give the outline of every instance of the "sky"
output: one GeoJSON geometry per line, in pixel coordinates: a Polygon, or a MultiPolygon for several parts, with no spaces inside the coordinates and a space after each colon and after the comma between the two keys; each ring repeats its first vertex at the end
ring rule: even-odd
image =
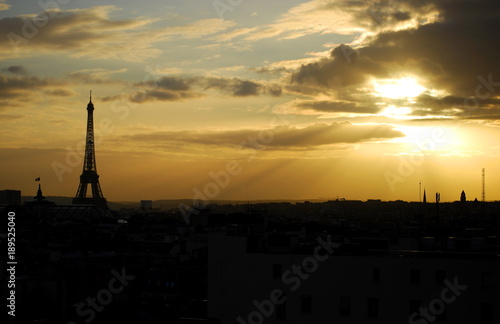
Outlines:
{"type": "Polygon", "coordinates": [[[272,199],[373,199],[418,201],[424,189],[430,202],[438,191],[442,201],[456,201],[464,189],[468,200],[482,199],[482,172],[485,168],[486,200],[500,200],[500,143],[500,74],[498,32],[500,28],[500,3],[496,0],[272,0],[198,0],[166,1],[0,0],[0,189],[20,189],[23,195],[35,195],[40,176],[45,196],[75,196],[82,170],[89,94],[92,89],[97,172],[104,196],[111,201],[137,201],[143,199],[243,200],[272,199]]]}

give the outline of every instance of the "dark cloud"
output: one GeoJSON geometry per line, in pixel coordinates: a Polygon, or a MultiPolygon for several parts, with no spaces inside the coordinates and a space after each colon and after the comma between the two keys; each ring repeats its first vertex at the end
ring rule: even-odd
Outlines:
{"type": "Polygon", "coordinates": [[[258,95],[260,89],[260,85],[254,82],[245,80],[239,82],[235,85],[233,87],[233,95],[236,96],[254,96],[258,95]]]}
{"type": "Polygon", "coordinates": [[[258,73],[267,74],[274,74],[279,75],[284,73],[291,72],[290,70],[284,67],[276,67],[262,66],[264,67],[260,67],[249,69],[252,71],[254,71],[258,73]]]}
{"type": "Polygon", "coordinates": [[[374,32],[392,29],[397,29],[403,27],[405,23],[425,22],[436,10],[431,1],[409,0],[367,0],[363,1],[343,0],[332,0],[328,1],[312,1],[312,12],[319,12],[322,14],[331,14],[338,21],[343,21],[347,20],[349,22],[347,26],[341,24],[337,25],[333,23],[331,28],[336,32],[341,32],[339,27],[344,27],[348,33],[352,34],[357,33],[361,30],[368,30],[374,32]]]}
{"type": "Polygon", "coordinates": [[[375,0],[365,1],[335,0],[324,5],[325,10],[340,8],[342,11],[353,15],[359,27],[363,27],[372,30],[384,31],[388,29],[394,30],[402,22],[407,22],[411,20],[423,24],[435,21],[443,22],[468,20],[491,18],[498,18],[499,4],[497,0],[375,0]]]}
{"type": "Polygon", "coordinates": [[[274,97],[278,97],[282,95],[283,91],[283,89],[278,85],[270,85],[264,88],[264,93],[267,94],[268,94],[274,97]]]}
{"type": "Polygon", "coordinates": [[[207,95],[201,91],[213,89],[217,90],[226,95],[237,97],[257,96],[263,94],[274,96],[279,96],[283,93],[280,85],[274,84],[268,84],[258,83],[250,80],[208,77],[189,77],[185,78],[165,76],[158,79],[150,80],[144,82],[134,83],[133,90],[131,95],[116,95],[103,98],[103,101],[123,100],[125,98],[131,102],[138,103],[153,101],[180,101],[197,98],[207,95]]]}
{"type": "Polygon", "coordinates": [[[197,79],[198,84],[207,89],[216,89],[220,90],[224,93],[237,97],[256,96],[262,94],[268,94],[272,96],[279,96],[282,94],[282,90],[280,86],[275,84],[268,85],[249,80],[244,80],[236,78],[231,79],[227,78],[202,77],[197,79]]]}
{"type": "Polygon", "coordinates": [[[447,96],[443,97],[437,97],[426,94],[422,94],[416,98],[415,102],[411,106],[413,111],[413,115],[424,116],[446,116],[463,119],[477,119],[482,116],[486,119],[490,119],[494,116],[498,116],[500,108],[500,99],[491,97],[480,100],[478,98],[470,97],[447,96]]]}
{"type": "Polygon", "coordinates": [[[297,148],[312,148],[324,145],[350,143],[356,143],[383,139],[387,139],[404,136],[401,132],[394,130],[391,126],[385,125],[354,125],[348,122],[341,123],[319,123],[302,128],[287,126],[281,126],[265,130],[238,130],[211,132],[181,131],[174,131],[135,135],[127,137],[128,140],[133,140],[152,143],[158,142],[165,143],[187,143],[200,145],[221,146],[237,148],[237,147],[256,148],[262,149],[264,147],[276,150],[283,150],[297,148]],[[266,139],[259,141],[258,138],[266,139]]]}
{"type": "Polygon", "coordinates": [[[156,81],[150,81],[149,83],[150,85],[155,84],[159,87],[165,89],[175,91],[185,91],[190,90],[190,87],[186,81],[182,79],[173,77],[164,77],[156,81]]]}
{"type": "Polygon", "coordinates": [[[41,12],[36,17],[12,17],[0,19],[0,28],[7,33],[12,33],[9,38],[1,41],[6,43],[11,41],[11,46],[15,44],[20,45],[42,46],[54,49],[67,49],[80,47],[82,43],[95,40],[104,37],[98,34],[99,27],[104,31],[127,27],[136,24],[132,21],[121,20],[115,21],[107,19],[100,14],[100,10],[93,9],[77,11],[69,11],[63,12],[55,9],[41,12]],[[89,27],[89,23],[92,23],[92,27],[85,30],[80,27],[86,26],[89,27]]]}
{"type": "Polygon", "coordinates": [[[9,77],[4,75],[0,75],[0,92],[3,96],[7,96],[10,94],[15,95],[16,92],[26,90],[32,89],[36,89],[48,86],[52,84],[49,80],[36,77],[9,77]]]}
{"type": "Polygon", "coordinates": [[[18,75],[27,76],[28,74],[27,70],[22,66],[18,65],[14,66],[10,66],[2,71],[8,72],[12,74],[18,75]]]}
{"type": "Polygon", "coordinates": [[[359,51],[377,61],[382,61],[399,64],[403,66],[411,64],[407,67],[411,70],[412,66],[431,73],[423,76],[430,86],[439,89],[445,89],[455,95],[473,95],[476,88],[479,83],[478,76],[486,77],[491,74],[495,76],[500,76],[500,67],[497,63],[497,54],[500,47],[491,42],[492,30],[500,30],[500,20],[496,21],[483,22],[478,26],[479,22],[440,24],[426,25],[412,31],[403,31],[381,34],[369,45],[359,51]],[[436,68],[433,70],[428,68],[432,65],[436,68]],[[422,65],[413,62],[426,63],[422,65]]]}
{"type": "Polygon", "coordinates": [[[132,102],[137,103],[141,103],[153,101],[185,101],[183,100],[198,98],[203,96],[203,94],[192,91],[172,91],[160,88],[151,90],[140,91],[130,96],[129,99],[132,102]]]}
{"type": "Polygon", "coordinates": [[[69,90],[63,89],[54,89],[52,90],[47,90],[44,92],[48,95],[60,97],[67,97],[74,96],[75,94],[74,92],[69,90]]]}
{"type": "Polygon", "coordinates": [[[354,102],[340,101],[333,101],[321,100],[317,101],[313,100],[309,100],[307,101],[299,101],[294,104],[295,107],[301,109],[309,109],[314,110],[320,112],[326,112],[333,113],[338,112],[353,113],[374,114],[380,111],[382,109],[379,107],[374,105],[370,106],[365,106],[354,102]]]}
{"type": "MultiPolygon", "coordinates": [[[[379,25],[396,25],[395,21],[405,21],[419,17],[421,25],[402,29],[388,28],[373,29],[378,31],[374,36],[365,40],[365,44],[354,51],[346,45],[341,45],[333,50],[330,57],[303,66],[291,74],[291,84],[287,89],[308,94],[329,93],[337,100],[341,99],[354,102],[361,107],[370,107],[363,85],[371,78],[398,78],[409,75],[417,76],[420,83],[429,89],[442,91],[445,97],[422,96],[411,106],[415,115],[430,116],[434,114],[453,116],[460,118],[476,118],[482,114],[487,118],[496,114],[497,100],[500,96],[500,65],[498,61],[500,43],[496,41],[500,27],[500,1],[492,0],[382,0],[369,2],[351,1],[331,2],[330,6],[342,6],[345,10],[361,15],[363,6],[367,6],[369,12],[379,25]]],[[[316,108],[330,107],[324,103],[317,103],[316,108]]],[[[360,24],[366,23],[366,19],[360,19],[360,24]]],[[[382,97],[381,102],[388,103],[382,97]]]]}
{"type": "Polygon", "coordinates": [[[30,76],[26,75],[21,72],[23,69],[17,67],[12,69],[15,73],[5,70],[6,74],[0,74],[0,105],[5,109],[17,107],[25,107],[43,99],[45,95],[60,96],[66,96],[73,95],[73,92],[62,88],[67,85],[67,82],[56,79],[48,78],[40,78],[36,76],[30,76]]]}
{"type": "Polygon", "coordinates": [[[396,21],[406,21],[410,19],[411,17],[411,16],[410,12],[406,12],[398,11],[393,13],[392,16],[396,21]]]}
{"type": "MultiPolygon", "coordinates": [[[[419,107],[423,107],[435,109],[463,108],[465,103],[467,102],[467,98],[454,96],[437,97],[427,94],[422,94],[416,98],[415,106],[419,107]]],[[[492,102],[491,100],[488,100],[488,104],[492,102]]]]}
{"type": "Polygon", "coordinates": [[[379,77],[388,77],[388,71],[379,63],[374,61],[369,57],[365,55],[359,55],[357,51],[346,45],[341,45],[330,52],[332,57],[322,59],[317,62],[304,65],[291,75],[291,80],[292,84],[307,85],[318,87],[327,91],[339,91],[346,87],[362,84],[370,77],[374,76],[379,77]]]}
{"type": "Polygon", "coordinates": [[[197,91],[192,88],[193,79],[184,79],[177,77],[163,77],[158,79],[135,83],[130,94],[123,94],[108,96],[101,99],[105,102],[120,100],[127,100],[134,103],[142,103],[156,101],[181,101],[203,97],[205,95],[197,91]]]}
{"type": "MultiPolygon", "coordinates": [[[[491,74],[500,80],[500,66],[498,62],[499,43],[494,41],[500,29],[500,2],[488,0],[468,0],[444,1],[422,1],[438,9],[440,17],[439,21],[421,26],[415,29],[386,32],[379,34],[364,48],[359,49],[360,55],[365,55],[378,62],[397,64],[408,70],[423,74],[429,85],[441,89],[445,89],[454,95],[463,96],[472,96],[479,82],[477,77],[481,76],[486,77],[491,74]]],[[[417,6],[418,1],[408,1],[412,5],[417,6]]]]}
{"type": "Polygon", "coordinates": [[[116,71],[97,68],[95,69],[83,70],[79,71],[75,71],[68,73],[67,77],[76,82],[87,84],[105,84],[120,83],[124,82],[116,79],[111,79],[110,76],[115,73],[123,72],[127,69],[115,70],[116,71]]]}
{"type": "Polygon", "coordinates": [[[134,28],[150,23],[150,20],[131,19],[121,20],[109,18],[109,13],[117,8],[113,6],[101,6],[91,8],[70,10],[52,9],[41,11],[36,14],[4,18],[0,19],[0,29],[3,37],[0,37],[0,57],[13,57],[37,54],[41,51],[66,51],[75,56],[91,56],[103,58],[115,58],[119,56],[126,58],[135,50],[148,57],[153,54],[150,47],[142,41],[146,37],[127,37],[128,44],[133,43],[128,50],[124,50],[124,42],[119,40],[125,39],[126,32],[135,32],[134,28]]]}
{"type": "Polygon", "coordinates": [[[472,20],[490,18],[498,18],[500,11],[500,3],[495,0],[422,0],[424,1],[416,0],[411,0],[410,2],[413,8],[421,8],[427,5],[431,5],[437,9],[442,20],[447,21],[457,21],[472,20]]]}
{"type": "Polygon", "coordinates": [[[51,86],[56,85],[61,83],[54,80],[46,79],[39,78],[34,76],[26,77],[0,75],[0,98],[5,99],[13,99],[15,98],[25,100],[27,96],[35,91],[51,86]]]}
{"type": "Polygon", "coordinates": [[[192,90],[190,85],[192,82],[191,78],[186,80],[178,77],[160,77],[162,78],[147,81],[143,82],[134,83],[134,87],[152,89],[159,89],[173,91],[188,91],[192,90]]]}
{"type": "Polygon", "coordinates": [[[127,96],[122,94],[119,94],[115,95],[103,97],[101,99],[102,102],[121,101],[122,101],[127,98],[127,96]]]}
{"type": "MultiPolygon", "coordinates": [[[[139,89],[129,96],[129,101],[136,103],[140,103],[152,101],[183,101],[189,99],[198,98],[203,96],[203,94],[196,91],[190,86],[191,80],[186,80],[176,77],[163,77],[158,79],[134,84],[134,89],[139,89]]],[[[106,100],[110,98],[105,98],[106,100]]]]}
{"type": "Polygon", "coordinates": [[[120,8],[112,5],[103,5],[88,8],[76,9],[65,9],[55,8],[35,13],[0,19],[0,57],[14,57],[35,55],[41,52],[50,53],[55,51],[65,52],[74,57],[89,57],[103,59],[120,59],[128,61],[142,61],[147,58],[158,57],[162,51],[154,47],[154,43],[164,42],[175,38],[190,39],[199,38],[218,33],[234,26],[234,21],[214,18],[196,21],[185,25],[156,28],[150,26],[158,19],[141,16],[128,19],[114,19],[110,14],[120,8]]]}

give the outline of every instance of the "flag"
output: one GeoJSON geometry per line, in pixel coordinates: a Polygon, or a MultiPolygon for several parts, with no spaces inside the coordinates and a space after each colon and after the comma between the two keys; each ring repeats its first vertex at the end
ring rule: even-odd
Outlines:
{"type": "Polygon", "coordinates": [[[34,180],[36,181],[40,181],[40,177],[39,177],[34,180]]]}

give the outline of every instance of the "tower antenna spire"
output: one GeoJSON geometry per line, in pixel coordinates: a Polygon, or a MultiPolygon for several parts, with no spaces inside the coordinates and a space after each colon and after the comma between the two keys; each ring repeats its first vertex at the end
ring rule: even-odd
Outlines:
{"type": "Polygon", "coordinates": [[[90,102],[92,102],[92,90],[90,90],[90,102]]]}
{"type": "Polygon", "coordinates": [[[485,202],[485,168],[482,168],[482,194],[481,198],[482,202],[485,202]]]}
{"type": "Polygon", "coordinates": [[[421,181],[419,181],[419,202],[421,203],[422,202],[421,197],[421,181]]]}

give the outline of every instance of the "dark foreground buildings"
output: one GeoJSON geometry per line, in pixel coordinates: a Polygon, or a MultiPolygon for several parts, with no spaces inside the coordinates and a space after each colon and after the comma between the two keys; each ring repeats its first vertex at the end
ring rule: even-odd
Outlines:
{"type": "MultiPolygon", "coordinates": [[[[43,197],[41,189],[32,201],[19,205],[3,205],[1,212],[5,217],[10,212],[16,213],[16,318],[7,318],[13,323],[479,323],[498,323],[500,319],[499,300],[500,277],[499,202],[484,203],[465,201],[441,204],[369,201],[334,201],[322,203],[278,203],[243,205],[211,205],[190,215],[188,225],[179,210],[162,211],[141,208],[131,211],[110,211],[99,206],[85,205],[58,205],[43,197]]],[[[8,285],[9,275],[4,253],[0,270],[2,289],[8,285]]],[[[7,225],[1,227],[0,239],[6,247],[7,225]]]]}

